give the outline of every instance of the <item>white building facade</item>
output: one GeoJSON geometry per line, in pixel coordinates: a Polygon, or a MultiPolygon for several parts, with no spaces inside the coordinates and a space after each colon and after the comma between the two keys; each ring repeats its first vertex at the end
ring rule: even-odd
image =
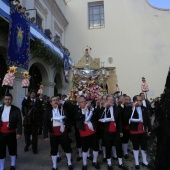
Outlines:
{"type": "MultiPolygon", "coordinates": [[[[170,45],[169,41],[170,29],[170,15],[169,10],[159,10],[153,7],[145,0],[136,0],[138,1],[130,0],[67,0],[67,4],[65,14],[66,17],[69,22],[65,35],[66,41],[65,40],[66,46],[71,50],[71,57],[76,63],[83,55],[83,50],[87,45],[92,48],[91,57],[99,57],[101,61],[105,62],[105,67],[116,67],[116,73],[119,87],[122,92],[131,96],[141,93],[141,79],[144,75],[149,86],[148,96],[153,98],[159,96],[163,91],[167,74],[170,64],[170,45]],[[111,57],[113,61],[109,61],[111,57]]],[[[113,91],[116,89],[113,86],[113,91]]]]}

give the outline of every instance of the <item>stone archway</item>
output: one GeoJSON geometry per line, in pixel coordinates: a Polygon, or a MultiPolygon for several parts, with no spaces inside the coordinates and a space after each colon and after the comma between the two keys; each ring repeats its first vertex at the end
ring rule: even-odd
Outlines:
{"type": "Polygon", "coordinates": [[[33,64],[32,64],[30,68],[29,73],[31,77],[30,81],[30,85],[29,90],[35,90],[37,92],[39,88],[40,84],[42,84],[42,82],[47,82],[48,80],[48,75],[46,70],[44,66],[41,64],[37,62],[33,64]]]}
{"type": "Polygon", "coordinates": [[[57,93],[62,93],[62,79],[60,74],[58,72],[55,76],[54,81],[56,83],[54,87],[54,95],[59,94],[57,93]]]}

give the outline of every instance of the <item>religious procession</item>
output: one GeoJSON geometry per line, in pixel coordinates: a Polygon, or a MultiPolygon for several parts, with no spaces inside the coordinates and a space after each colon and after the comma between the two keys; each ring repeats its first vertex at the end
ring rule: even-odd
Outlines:
{"type": "Polygon", "coordinates": [[[20,0],[0,0],[0,36],[0,156],[0,170],[33,170],[37,169],[48,170],[93,170],[97,169],[118,170],[170,170],[170,68],[165,82],[162,72],[164,74],[169,60],[164,58],[164,64],[157,55],[169,57],[169,52],[164,56],[166,47],[164,39],[158,38],[162,44],[155,41],[156,33],[161,31],[157,27],[163,24],[157,24],[159,18],[164,19],[162,13],[167,12],[166,8],[158,12],[153,10],[159,10],[145,2],[139,1],[135,3],[131,0],[110,2],[106,1],[54,0],[32,1],[20,0]],[[122,21],[125,16],[106,13],[110,8],[111,3],[115,11],[128,11],[126,17],[133,18],[137,24],[132,24],[143,28],[141,33],[130,27],[130,20],[117,24],[110,22],[108,25],[107,20],[114,16],[118,17],[116,21],[122,21]],[[147,27],[152,21],[155,31],[150,34],[153,45],[146,43],[146,36],[143,41],[145,31],[143,18],[147,19],[147,27]],[[88,26],[83,25],[82,18],[87,19],[88,26]],[[94,50],[89,46],[84,47],[87,43],[92,44],[94,50]],[[83,51],[83,57],[78,60],[76,56],[80,56],[83,51]],[[128,27],[128,31],[121,32],[122,29],[128,27]],[[83,13],[84,8],[89,15],[83,13]],[[64,45],[67,44],[72,53],[64,45]],[[98,57],[92,58],[90,53],[98,57]],[[143,60],[145,55],[148,60],[143,60]],[[158,68],[159,72],[154,76],[158,68]],[[160,83],[154,82],[159,79],[160,83]],[[141,36],[136,39],[136,35],[141,36]],[[93,30],[93,33],[88,33],[93,30]],[[109,28],[107,26],[111,23],[109,28]]]}
{"type": "MultiPolygon", "coordinates": [[[[123,160],[129,160],[129,155],[133,154],[133,162],[135,169],[139,169],[144,166],[148,169],[158,169],[169,166],[167,151],[168,153],[168,136],[169,131],[165,131],[166,126],[169,127],[169,113],[166,109],[167,105],[167,96],[169,95],[170,71],[169,71],[165,88],[164,94],[159,98],[154,99],[150,101],[146,98],[149,87],[144,77],[142,77],[141,92],[132,97],[132,98],[126,94],[120,94],[118,85],[116,85],[117,90],[113,95],[106,92],[107,89],[100,85],[101,90],[97,92],[93,90],[100,86],[91,81],[91,77],[87,81],[87,86],[80,90],[80,83],[76,85],[79,90],[71,91],[69,95],[60,94],[50,97],[43,94],[43,88],[42,84],[37,92],[33,90],[27,93],[22,102],[22,110],[12,104],[13,97],[10,93],[6,93],[3,99],[3,104],[0,109],[0,170],[4,170],[6,154],[6,146],[8,147],[11,163],[10,170],[15,170],[17,154],[17,142],[21,137],[23,131],[25,142],[25,146],[23,149],[25,155],[31,149],[33,154],[38,154],[38,136],[42,134],[45,141],[50,141],[50,150],[52,165],[52,170],[57,170],[61,159],[59,149],[59,145],[66,156],[67,162],[65,169],[74,170],[71,141],[75,140],[78,153],[76,155],[76,161],[82,161],[82,170],[90,169],[87,161],[91,159],[92,165],[95,169],[101,169],[99,162],[98,155],[102,153],[102,162],[107,165],[107,170],[113,170],[112,162],[117,162],[117,167],[124,170],[127,169],[126,165],[123,160]],[[90,96],[86,93],[87,89],[93,89],[90,96]],[[139,154],[142,158],[142,164],[139,160],[139,154]],[[70,138],[70,133],[73,133],[73,139],[70,138]],[[104,92],[104,95],[100,94],[104,92]]],[[[16,71],[16,67],[11,66],[3,81],[3,86],[8,87],[12,87],[13,77],[16,71]],[[8,74],[12,75],[9,79],[8,74]]],[[[23,86],[27,87],[30,85],[23,82],[23,86]]]]}

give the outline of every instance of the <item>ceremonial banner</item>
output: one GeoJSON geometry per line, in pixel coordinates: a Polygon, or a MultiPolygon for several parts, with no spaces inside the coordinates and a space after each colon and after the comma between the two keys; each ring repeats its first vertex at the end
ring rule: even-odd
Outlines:
{"type": "Polygon", "coordinates": [[[68,54],[64,54],[63,60],[64,66],[64,70],[65,82],[69,83],[68,82],[68,81],[66,77],[67,75],[69,78],[69,59],[67,55],[68,54]]]}
{"type": "Polygon", "coordinates": [[[11,15],[10,19],[9,28],[8,47],[7,65],[9,66],[14,65],[16,66],[27,70],[28,69],[28,65],[30,52],[30,23],[26,18],[24,14],[18,12],[18,8],[15,6],[11,4],[10,15],[11,15]]]}

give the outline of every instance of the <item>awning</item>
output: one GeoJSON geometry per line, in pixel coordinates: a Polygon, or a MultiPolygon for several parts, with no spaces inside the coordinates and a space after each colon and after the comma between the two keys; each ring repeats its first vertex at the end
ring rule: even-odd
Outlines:
{"type": "MultiPolygon", "coordinates": [[[[44,33],[35,25],[31,23],[30,26],[30,31],[31,37],[34,37],[42,40],[44,43],[46,45],[52,49],[54,51],[63,59],[64,55],[62,51],[58,46],[48,39],[44,33]]],[[[6,0],[0,0],[0,16],[6,20],[8,20],[9,22],[10,16],[10,3],[6,0]]],[[[70,65],[72,63],[70,58],[69,57],[69,61],[70,65]]]]}

